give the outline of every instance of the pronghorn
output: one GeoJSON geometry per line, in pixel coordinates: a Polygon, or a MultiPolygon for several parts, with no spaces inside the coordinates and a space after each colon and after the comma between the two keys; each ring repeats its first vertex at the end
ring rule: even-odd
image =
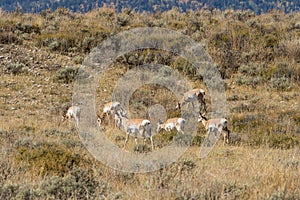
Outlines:
{"type": "Polygon", "coordinates": [[[217,131],[223,134],[224,141],[223,144],[224,146],[225,142],[228,143],[229,143],[230,131],[228,128],[228,123],[227,119],[223,118],[217,118],[209,119],[209,120],[200,113],[199,117],[198,122],[202,122],[208,134],[217,130],[219,130],[217,131]],[[224,131],[228,132],[226,133],[222,132],[224,131]]]}
{"type": "MultiPolygon", "coordinates": [[[[98,119],[97,119],[99,126],[101,125],[106,115],[108,117],[109,123],[110,121],[111,115],[112,117],[114,113],[120,110],[122,110],[120,102],[116,101],[111,101],[113,102],[109,102],[105,104],[104,105],[102,113],[99,116],[98,114],[98,119]]],[[[117,126],[116,122],[115,121],[115,126],[117,126]]]]}
{"type": "Polygon", "coordinates": [[[204,97],[205,93],[204,89],[196,88],[191,90],[190,90],[184,93],[182,98],[177,104],[176,108],[179,109],[183,106],[187,104],[191,103],[194,110],[194,102],[198,100],[200,104],[204,109],[205,113],[206,111],[206,105],[204,97]]]}
{"type": "Polygon", "coordinates": [[[129,137],[130,134],[134,135],[136,146],[137,144],[137,139],[139,133],[143,138],[145,143],[147,137],[150,139],[152,151],[153,149],[153,142],[151,130],[151,124],[149,120],[145,119],[138,119],[140,118],[133,119],[129,119],[120,112],[116,112],[115,115],[115,119],[118,119],[120,123],[120,129],[127,132],[126,133],[127,135],[125,140],[123,149],[124,149],[128,141],[129,137]]]}
{"type": "Polygon", "coordinates": [[[183,134],[184,134],[183,129],[184,131],[184,126],[186,122],[186,120],[182,118],[171,118],[167,120],[163,123],[160,121],[157,123],[157,132],[158,132],[163,129],[164,129],[168,132],[174,129],[175,127],[177,131],[182,133],[183,134]]]}
{"type": "Polygon", "coordinates": [[[78,126],[80,115],[80,108],[77,106],[72,106],[68,108],[67,112],[63,115],[63,119],[61,120],[66,121],[64,120],[69,119],[74,118],[77,126],[78,126]]]}

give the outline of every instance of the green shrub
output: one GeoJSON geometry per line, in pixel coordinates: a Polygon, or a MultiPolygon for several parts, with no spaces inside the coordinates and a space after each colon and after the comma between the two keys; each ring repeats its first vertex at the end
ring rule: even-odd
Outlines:
{"type": "Polygon", "coordinates": [[[15,28],[16,26],[16,30],[18,30],[21,34],[24,33],[34,33],[38,34],[42,33],[39,31],[41,31],[39,26],[37,25],[21,24],[23,23],[18,22],[17,24],[16,22],[15,28]]]}
{"type": "Polygon", "coordinates": [[[119,183],[123,183],[128,184],[133,183],[135,179],[135,174],[130,172],[126,172],[116,171],[114,174],[114,176],[115,180],[119,183]]]}
{"type": "Polygon", "coordinates": [[[212,41],[215,47],[220,48],[227,47],[232,45],[232,41],[230,32],[228,31],[223,31],[225,32],[217,33],[216,33],[212,39],[212,41]]]}
{"type": "Polygon", "coordinates": [[[205,138],[205,135],[201,135],[197,134],[194,138],[192,142],[192,145],[199,146],[201,145],[205,138]]]}
{"type": "Polygon", "coordinates": [[[64,83],[69,84],[67,83],[71,83],[75,80],[76,76],[78,73],[79,68],[67,67],[63,68],[62,68],[55,72],[55,73],[52,78],[54,82],[64,83]]]}
{"type": "Polygon", "coordinates": [[[270,135],[268,139],[269,147],[274,148],[286,149],[290,149],[295,147],[299,147],[300,142],[299,139],[296,138],[289,135],[283,134],[279,134],[273,133],[275,134],[270,135]]]}
{"type": "Polygon", "coordinates": [[[285,91],[289,89],[291,89],[292,85],[292,83],[290,79],[284,76],[283,77],[273,78],[271,80],[270,85],[273,89],[280,90],[285,90],[285,91]]]}
{"type": "Polygon", "coordinates": [[[59,33],[51,33],[43,34],[37,37],[36,40],[36,45],[39,47],[47,47],[51,50],[53,51],[57,51],[63,53],[69,52],[73,51],[74,48],[81,48],[82,40],[82,35],[73,33],[57,32],[59,33]]]}
{"type": "Polygon", "coordinates": [[[66,148],[71,148],[80,147],[84,148],[84,143],[83,145],[82,141],[78,141],[70,139],[65,139],[61,141],[62,144],[66,146],[66,148]]]}
{"type": "Polygon", "coordinates": [[[43,175],[49,174],[52,175],[62,175],[69,171],[74,167],[81,165],[85,162],[79,155],[75,154],[69,149],[53,144],[46,143],[40,144],[37,146],[28,145],[27,143],[25,144],[19,144],[17,147],[17,151],[16,160],[25,164],[30,169],[32,174],[43,175]]]}
{"type": "Polygon", "coordinates": [[[194,161],[189,159],[185,159],[181,162],[182,168],[182,170],[193,170],[191,169],[195,168],[196,165],[194,161]]]}
{"type": "Polygon", "coordinates": [[[189,146],[191,145],[193,140],[193,136],[191,135],[186,134],[182,134],[178,133],[174,138],[175,145],[176,144],[180,146],[189,146]]]}
{"type": "Polygon", "coordinates": [[[155,145],[161,148],[162,147],[169,144],[177,134],[177,131],[175,130],[173,130],[169,132],[167,132],[163,130],[164,131],[162,131],[158,134],[155,135],[153,140],[155,141],[155,145]]]}
{"type": "Polygon", "coordinates": [[[27,137],[20,139],[15,142],[14,145],[17,148],[21,147],[32,148],[37,148],[41,146],[42,146],[42,142],[38,141],[34,141],[30,138],[27,137]]]}
{"type": "Polygon", "coordinates": [[[18,37],[18,36],[13,33],[9,32],[1,32],[0,30],[0,44],[15,44],[19,45],[23,44],[23,40],[18,37]]]}
{"type": "Polygon", "coordinates": [[[96,181],[96,178],[92,175],[90,171],[88,171],[81,169],[73,169],[67,176],[63,177],[54,176],[50,180],[46,181],[42,184],[41,188],[43,192],[43,196],[51,197],[57,199],[69,199],[75,197],[78,199],[85,199],[96,198],[96,194],[103,195],[107,193],[108,188],[106,183],[100,181],[96,181]]]}
{"type": "Polygon", "coordinates": [[[8,65],[4,67],[4,73],[6,73],[16,75],[24,73],[27,73],[28,71],[28,70],[24,64],[22,63],[12,63],[8,64],[8,65]]]}
{"type": "Polygon", "coordinates": [[[235,82],[237,85],[242,86],[240,85],[252,86],[254,88],[260,83],[265,82],[258,76],[254,77],[246,76],[237,76],[235,82]]]}
{"type": "Polygon", "coordinates": [[[70,131],[65,132],[63,131],[58,130],[54,128],[52,129],[48,129],[44,130],[44,134],[47,136],[53,135],[56,136],[62,137],[67,136],[73,133],[70,131]]]}
{"type": "Polygon", "coordinates": [[[223,193],[227,196],[232,198],[229,199],[249,199],[248,186],[246,185],[239,186],[235,181],[234,183],[224,185],[223,193]]]}
{"type": "Polygon", "coordinates": [[[279,39],[278,36],[277,36],[274,34],[267,34],[265,37],[265,47],[269,48],[273,48],[277,47],[279,43],[279,39]]]}
{"type": "Polygon", "coordinates": [[[19,185],[11,184],[6,184],[4,185],[0,184],[0,199],[12,199],[16,197],[18,193],[19,187],[19,185]]]}
{"type": "Polygon", "coordinates": [[[135,145],[133,149],[134,152],[142,153],[146,153],[151,152],[151,147],[149,145],[145,144],[137,144],[139,145],[135,145]]]}

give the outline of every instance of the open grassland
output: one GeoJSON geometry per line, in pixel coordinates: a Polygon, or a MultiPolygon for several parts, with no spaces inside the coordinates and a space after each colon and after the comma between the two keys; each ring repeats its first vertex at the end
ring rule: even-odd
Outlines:
{"type": "MultiPolygon", "coordinates": [[[[39,14],[0,13],[0,140],[1,148],[0,171],[0,199],[299,199],[300,195],[300,73],[300,13],[286,15],[276,11],[258,16],[250,12],[230,11],[223,12],[204,10],[196,12],[180,13],[175,10],[163,13],[141,14],[124,9],[119,15],[107,7],[84,14],[72,13],[64,9],[59,9],[53,13],[45,11],[39,14]],[[188,135],[162,132],[154,136],[155,151],[161,149],[169,143],[178,140],[184,145],[191,145],[177,161],[154,172],[142,173],[119,172],[97,161],[84,146],[73,123],[62,122],[62,115],[72,103],[73,83],[81,63],[90,50],[109,36],[131,28],[133,27],[161,27],[179,31],[202,44],[214,60],[223,78],[226,91],[226,109],[231,133],[231,144],[223,146],[220,140],[206,158],[199,159],[199,151],[206,132],[200,123],[197,128],[197,132],[191,143],[188,135]]],[[[97,93],[95,97],[97,114],[101,113],[101,106],[108,101],[117,82],[128,70],[145,63],[159,63],[173,67],[191,82],[192,87],[200,86],[206,89],[201,76],[191,69],[189,62],[167,52],[143,50],[123,55],[105,72],[96,89],[97,93]]],[[[147,117],[150,106],[159,104],[165,107],[168,117],[174,117],[180,114],[175,108],[176,98],[165,88],[155,85],[146,85],[140,88],[131,96],[129,110],[136,117],[147,117]]],[[[110,126],[105,126],[107,139],[121,148],[126,135],[119,130],[110,126]]],[[[132,137],[125,151],[134,152],[135,147],[132,137]]],[[[149,152],[149,144],[143,145],[139,140],[139,145],[145,152],[135,152],[140,154],[149,152]]],[[[207,90],[207,103],[210,107],[210,94],[207,90]]]]}

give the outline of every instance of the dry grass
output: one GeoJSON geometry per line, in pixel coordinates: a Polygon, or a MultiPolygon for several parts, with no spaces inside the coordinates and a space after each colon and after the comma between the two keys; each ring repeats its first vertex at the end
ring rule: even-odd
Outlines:
{"type": "MultiPolygon", "coordinates": [[[[125,12],[119,16],[110,9],[105,9],[98,11],[93,11],[85,15],[68,15],[62,10],[52,13],[37,15],[19,15],[0,13],[0,28],[22,43],[11,44],[7,35],[0,35],[8,44],[0,44],[1,51],[0,60],[0,142],[1,146],[0,163],[0,199],[159,199],[298,199],[300,195],[300,166],[299,67],[297,41],[298,32],[293,29],[293,23],[299,19],[299,12],[289,16],[283,15],[275,19],[273,14],[246,17],[241,20],[236,20],[238,14],[224,12],[209,14],[204,11],[200,14],[191,13],[184,15],[175,11],[154,15],[136,14],[138,19],[125,12]],[[221,141],[215,146],[209,156],[203,159],[199,159],[199,149],[205,135],[204,128],[200,124],[191,146],[177,161],[154,172],[142,173],[133,173],[116,171],[96,160],[84,146],[73,123],[62,122],[61,117],[66,108],[71,105],[73,90],[73,74],[88,49],[109,35],[133,27],[146,26],[147,23],[181,31],[204,43],[217,63],[224,76],[227,100],[226,110],[232,135],[232,144],[223,146],[221,141]],[[75,41],[75,43],[59,43],[61,49],[51,49],[50,43],[42,45],[37,41],[50,35],[54,42],[75,41]],[[65,33],[74,30],[72,26],[81,20],[83,24],[78,35],[65,33]],[[86,45],[83,41],[85,37],[96,38],[92,43],[86,45]],[[26,24],[32,26],[27,36],[22,31],[26,24]],[[42,33],[34,33],[34,26],[39,27],[42,33]],[[236,66],[231,68],[228,64],[231,58],[236,66]],[[195,21],[200,21],[204,24],[197,28],[195,21]],[[184,21],[190,22],[190,27],[186,29],[184,21]],[[220,56],[224,56],[229,59],[224,63],[220,56]],[[226,56],[223,52],[232,52],[226,56]]],[[[127,72],[137,65],[146,61],[152,63],[159,60],[183,73],[193,86],[205,87],[200,78],[188,73],[189,64],[172,55],[157,51],[140,51],[137,59],[130,54],[118,59],[103,75],[98,84],[96,96],[96,113],[101,112],[101,106],[109,100],[117,82],[127,72]]],[[[168,118],[180,115],[174,108],[177,100],[168,89],[155,85],[143,85],[134,92],[130,100],[129,108],[135,117],[148,117],[151,106],[159,104],[164,105],[168,118]]],[[[120,147],[124,145],[125,133],[106,125],[106,136],[114,144],[120,147]]],[[[160,150],[175,138],[176,132],[167,133],[163,132],[154,136],[155,151],[160,150]]],[[[126,151],[134,152],[135,146],[133,138],[130,138],[126,151]]],[[[208,91],[207,100],[209,106],[211,97],[208,91]]],[[[179,139],[183,140],[188,139],[180,135],[179,139]]],[[[146,151],[150,144],[145,144],[146,151]]]]}

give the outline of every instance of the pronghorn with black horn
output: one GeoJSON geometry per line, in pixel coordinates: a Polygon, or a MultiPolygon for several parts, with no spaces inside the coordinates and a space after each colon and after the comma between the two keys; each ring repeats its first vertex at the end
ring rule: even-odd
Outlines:
{"type": "Polygon", "coordinates": [[[213,132],[216,130],[223,134],[224,141],[223,142],[223,146],[225,143],[229,143],[230,131],[228,128],[228,123],[227,119],[223,118],[217,118],[209,119],[209,120],[204,116],[200,113],[198,120],[198,122],[202,122],[208,134],[211,132],[213,132]],[[225,131],[226,131],[226,133],[222,132],[225,131]]]}
{"type": "Polygon", "coordinates": [[[135,142],[137,146],[137,139],[139,135],[144,139],[144,143],[146,140],[146,138],[149,138],[151,143],[151,147],[153,151],[154,145],[153,147],[153,142],[151,128],[151,124],[149,120],[140,118],[130,119],[121,111],[115,113],[115,117],[120,123],[120,129],[126,132],[127,135],[124,144],[124,148],[123,146],[124,149],[129,139],[129,135],[133,135],[135,138],[135,142]]]}

